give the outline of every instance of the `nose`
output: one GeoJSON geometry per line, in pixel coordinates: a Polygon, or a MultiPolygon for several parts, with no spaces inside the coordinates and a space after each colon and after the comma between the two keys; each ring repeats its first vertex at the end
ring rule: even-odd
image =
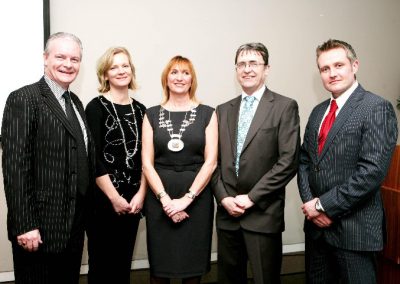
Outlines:
{"type": "Polygon", "coordinates": [[[181,81],[183,77],[183,74],[181,73],[177,73],[176,78],[177,80],[181,81]]]}
{"type": "Polygon", "coordinates": [[[123,67],[119,67],[118,70],[118,74],[124,74],[125,72],[124,68],[123,67]]]}
{"type": "Polygon", "coordinates": [[[331,68],[329,72],[331,73],[329,73],[330,77],[335,77],[337,74],[336,70],[334,69],[336,68],[331,68]]]}
{"type": "Polygon", "coordinates": [[[64,62],[64,66],[68,68],[69,68],[73,65],[72,64],[70,59],[65,59],[64,62]]]}
{"type": "Polygon", "coordinates": [[[250,65],[250,63],[245,63],[244,70],[243,68],[244,72],[247,72],[245,73],[252,71],[252,69],[250,65]]]}

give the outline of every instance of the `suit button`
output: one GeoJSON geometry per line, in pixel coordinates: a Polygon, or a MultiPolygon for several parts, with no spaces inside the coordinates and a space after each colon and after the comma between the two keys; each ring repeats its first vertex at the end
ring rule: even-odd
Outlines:
{"type": "Polygon", "coordinates": [[[316,172],[320,171],[320,169],[317,165],[316,167],[315,165],[314,170],[316,172]]]}

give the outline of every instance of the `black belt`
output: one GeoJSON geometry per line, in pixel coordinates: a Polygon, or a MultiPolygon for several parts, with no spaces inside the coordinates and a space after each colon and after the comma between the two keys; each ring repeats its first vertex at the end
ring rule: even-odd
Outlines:
{"type": "Polygon", "coordinates": [[[183,165],[172,165],[156,164],[155,167],[157,169],[163,169],[172,170],[178,172],[188,171],[192,171],[196,172],[197,171],[201,168],[202,164],[183,165]]]}

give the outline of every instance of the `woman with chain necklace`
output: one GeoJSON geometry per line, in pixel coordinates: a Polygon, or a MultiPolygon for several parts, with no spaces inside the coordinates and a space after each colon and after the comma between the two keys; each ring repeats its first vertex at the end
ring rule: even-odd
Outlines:
{"type": "Polygon", "coordinates": [[[208,185],[213,172],[216,168],[218,137],[216,116],[213,108],[199,103],[195,95],[197,84],[196,74],[192,64],[189,59],[179,56],[172,58],[165,68],[161,77],[164,99],[161,105],[150,108],[146,111],[143,127],[143,147],[142,154],[143,170],[151,190],[146,197],[146,211],[147,243],[151,277],[151,283],[169,283],[169,278],[181,278],[184,284],[200,283],[201,276],[208,272],[210,268],[211,243],[214,205],[211,190],[208,185]]]}
{"type": "Polygon", "coordinates": [[[98,61],[97,74],[100,85],[98,89],[101,94],[87,104],[86,113],[89,126],[95,142],[97,155],[96,167],[97,175],[96,182],[97,188],[94,201],[94,208],[92,217],[89,221],[88,232],[88,242],[89,264],[88,282],[93,284],[108,283],[129,284],[133,250],[146,191],[146,182],[142,173],[141,150],[142,125],[145,107],[140,103],[129,96],[129,90],[134,91],[136,87],[135,76],[135,69],[128,50],[122,47],[109,48],[98,61]]]}

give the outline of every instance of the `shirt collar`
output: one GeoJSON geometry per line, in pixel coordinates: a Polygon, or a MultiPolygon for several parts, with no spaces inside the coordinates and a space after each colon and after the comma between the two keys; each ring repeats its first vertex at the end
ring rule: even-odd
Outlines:
{"type": "Polygon", "coordinates": [[[60,100],[62,96],[65,92],[65,91],[69,91],[62,88],[61,86],[51,79],[45,74],[44,77],[45,80],[51,90],[58,100],[60,100]]]}
{"type": "MultiPolygon", "coordinates": [[[[266,87],[264,84],[260,89],[253,93],[252,96],[255,97],[258,102],[260,101],[265,91],[266,87]]],[[[243,91],[242,92],[241,98],[242,100],[247,96],[249,95],[247,94],[243,91]]]]}
{"type": "MultiPolygon", "coordinates": [[[[350,96],[358,86],[358,81],[355,81],[352,86],[337,98],[335,99],[338,107],[338,111],[342,108],[350,96]]],[[[334,99],[332,95],[331,97],[331,101],[334,99]]]]}

